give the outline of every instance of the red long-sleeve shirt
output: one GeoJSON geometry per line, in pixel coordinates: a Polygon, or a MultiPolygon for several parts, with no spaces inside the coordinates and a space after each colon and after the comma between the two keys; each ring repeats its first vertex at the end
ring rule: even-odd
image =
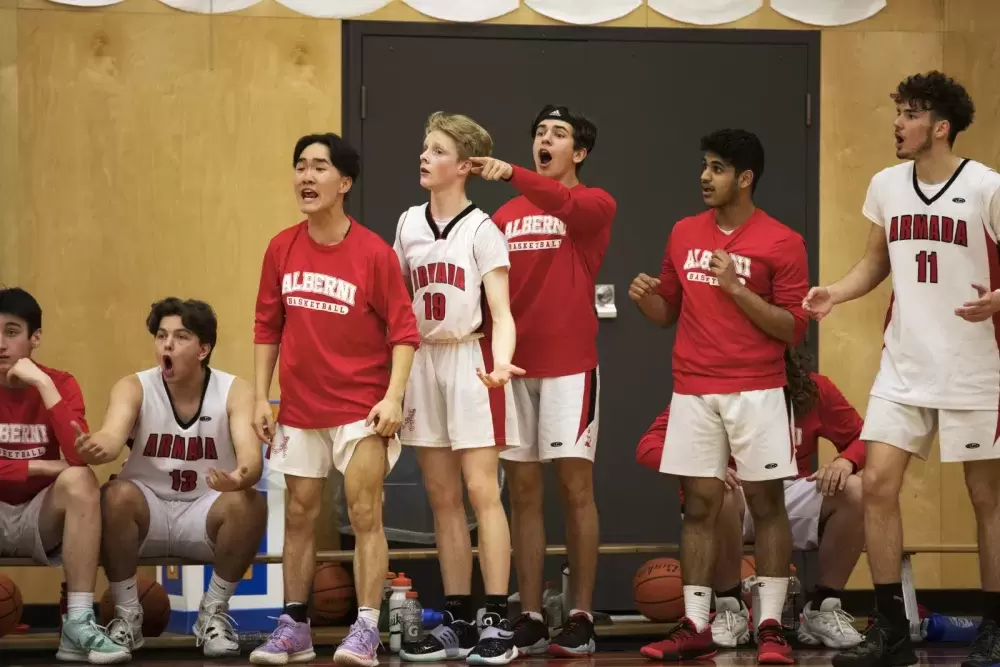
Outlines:
{"type": "Polygon", "coordinates": [[[719,229],[712,210],[678,221],[669,236],[660,276],[660,293],[670,305],[681,308],[673,351],[674,392],[688,395],[717,394],[782,387],[785,383],[784,342],[772,337],[756,326],[731,297],[720,289],[709,267],[713,252],[720,248],[731,256],[737,274],[746,287],[769,303],[789,311],[795,320],[794,345],[801,341],[806,332],[807,319],[801,305],[809,287],[805,239],[758,208],[748,220],[728,235],[719,229]]]}
{"type": "Polygon", "coordinates": [[[526,377],[556,377],[590,371],[598,365],[597,338],[598,325],[595,310],[595,282],[610,239],[611,226],[616,210],[616,202],[606,191],[580,184],[572,188],[530,170],[515,166],[510,183],[522,194],[502,206],[491,218],[507,236],[511,266],[509,276],[511,311],[516,323],[517,343],[513,363],[526,370],[526,377]]]}
{"type": "MultiPolygon", "coordinates": [[[[860,438],[863,422],[861,416],[830,379],[817,373],[810,373],[817,388],[816,404],[808,414],[795,416],[795,440],[798,477],[809,477],[814,471],[812,458],[818,449],[819,437],[829,440],[836,448],[841,457],[853,463],[857,471],[862,470],[866,462],[866,445],[860,438]]],[[[659,470],[669,417],[669,406],[658,416],[640,441],[636,454],[636,460],[642,465],[655,471],[659,470]]],[[[735,461],[731,458],[728,466],[735,469],[735,461]]]]}
{"type": "Polygon", "coordinates": [[[384,398],[389,383],[392,346],[402,345],[419,346],[419,336],[412,306],[394,250],[377,235],[353,220],[345,240],[333,246],[320,245],[309,236],[307,220],[282,231],[271,240],[264,257],[256,307],[255,334],[256,344],[279,344],[279,378],[281,397],[278,419],[282,424],[303,429],[332,428],[367,418],[371,408],[384,398]]]}
{"type": "Polygon", "coordinates": [[[76,435],[71,422],[77,422],[84,431],[89,430],[85,418],[85,405],[79,385],[71,374],[38,365],[52,380],[62,399],[50,408],[46,408],[39,391],[33,387],[18,389],[0,387],[0,502],[13,505],[25,504],[54,481],[54,477],[38,476],[28,477],[29,460],[59,460],[61,455],[71,465],[84,466],[75,448],[76,435]]]}

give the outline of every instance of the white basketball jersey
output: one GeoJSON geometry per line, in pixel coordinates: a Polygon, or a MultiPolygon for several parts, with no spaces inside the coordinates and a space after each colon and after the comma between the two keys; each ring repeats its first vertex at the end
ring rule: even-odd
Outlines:
{"type": "Polygon", "coordinates": [[[1000,174],[975,161],[965,160],[947,183],[936,185],[919,184],[912,161],[885,169],[872,178],[863,212],[870,220],[884,227],[890,255],[893,295],[887,320],[880,369],[871,393],[880,398],[908,405],[940,409],[997,410],[1000,399],[1000,350],[998,346],[999,316],[974,324],[954,314],[963,303],[979,298],[973,283],[994,291],[1000,287],[1000,258],[996,215],[991,213],[994,196],[1000,186],[1000,174]]]}
{"type": "MultiPolygon", "coordinates": [[[[422,340],[433,342],[447,342],[467,339],[480,331],[483,322],[484,298],[481,277],[497,266],[481,266],[474,251],[477,232],[485,225],[484,233],[495,231],[506,247],[502,234],[486,213],[471,204],[442,229],[431,216],[428,203],[411,208],[402,215],[398,223],[396,248],[409,275],[413,291],[413,306],[422,340]]],[[[509,259],[504,255],[503,260],[509,267],[509,259]]]]}
{"type": "Polygon", "coordinates": [[[235,376],[210,368],[200,409],[190,423],[183,424],[176,415],[159,366],[137,373],[143,388],[143,401],[132,434],[131,451],[119,477],[138,480],[146,485],[159,497],[170,500],[192,501],[209,491],[206,479],[209,469],[214,468],[227,472],[236,469],[236,458],[228,421],[227,398],[235,376]]]}

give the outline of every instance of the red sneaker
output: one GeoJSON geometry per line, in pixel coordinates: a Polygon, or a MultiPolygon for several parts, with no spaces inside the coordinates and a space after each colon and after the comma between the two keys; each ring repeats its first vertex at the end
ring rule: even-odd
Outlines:
{"type": "Polygon", "coordinates": [[[713,642],[710,624],[701,632],[697,631],[692,621],[685,617],[680,620],[678,625],[669,632],[664,640],[643,647],[640,652],[644,657],[659,661],[685,661],[711,658],[717,651],[713,642]]]}
{"type": "Polygon", "coordinates": [[[757,639],[758,651],[758,664],[794,664],[792,650],[784,635],[782,626],[777,620],[767,619],[761,623],[758,629],[757,639]]]}

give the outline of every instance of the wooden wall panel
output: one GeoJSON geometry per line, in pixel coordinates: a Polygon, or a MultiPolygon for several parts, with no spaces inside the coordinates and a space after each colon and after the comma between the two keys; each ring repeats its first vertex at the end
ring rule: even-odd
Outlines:
{"type": "Polygon", "coordinates": [[[17,12],[10,0],[0,0],[0,227],[4,232],[4,242],[0,248],[0,285],[14,280],[19,274],[19,259],[15,249],[21,228],[17,222],[18,123],[17,12]]]}

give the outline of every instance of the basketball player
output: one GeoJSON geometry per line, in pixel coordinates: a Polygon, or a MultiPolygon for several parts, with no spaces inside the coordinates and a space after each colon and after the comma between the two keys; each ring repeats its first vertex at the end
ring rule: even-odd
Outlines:
{"type": "MultiPolygon", "coordinates": [[[[787,392],[795,417],[795,440],[798,477],[784,482],[784,498],[791,526],[794,550],[819,550],[819,581],[803,611],[798,637],[804,643],[843,649],[859,644],[862,638],[853,626],[853,619],[842,610],[841,594],[864,548],[861,471],[865,461],[865,445],[859,438],[863,423],[860,416],[829,378],[808,371],[806,358],[791,347],[785,352],[787,392]],[[815,471],[812,466],[820,436],[832,442],[840,455],[815,471]]],[[[711,626],[713,639],[718,646],[733,647],[750,641],[749,612],[741,600],[741,563],[744,544],[754,541],[754,528],[735,468],[735,461],[731,458],[726,472],[726,489],[722,508],[716,523],[717,540],[714,582],[716,613],[711,626]]],[[[636,455],[638,462],[654,470],[659,470],[670,411],[669,405],[641,439],[636,455]]]]}
{"type": "Polygon", "coordinates": [[[0,289],[0,527],[0,557],[28,557],[42,566],[55,564],[60,546],[67,589],[68,611],[63,618],[57,657],[61,660],[85,661],[95,664],[115,664],[130,660],[129,650],[104,635],[96,624],[93,607],[101,534],[99,486],[95,474],[82,462],[74,447],[74,424],[86,428],[84,401],[78,383],[71,374],[36,364],[31,357],[42,341],[42,310],[33,296],[21,288],[0,289]]]}
{"type": "Polygon", "coordinates": [[[388,559],[388,546],[382,526],[383,480],[398,458],[401,448],[396,434],[402,422],[402,399],[419,335],[397,259],[389,244],[346,214],[343,203],[360,171],[360,154],[337,134],[304,135],[293,148],[294,189],[304,220],[273,237],[264,257],[256,308],[255,345],[255,427],[260,438],[270,444],[270,467],[283,474],[288,489],[283,552],[285,608],[270,639],[250,655],[254,664],[282,664],[309,660],[315,656],[306,612],[315,569],[315,524],[320,512],[325,481],[332,467],[343,474],[348,513],[356,539],[354,577],[359,607],[358,618],[333,656],[336,663],[372,667],[377,663],[379,609],[388,559]],[[281,405],[276,426],[268,397],[280,348],[281,405]]]}
{"type": "Polygon", "coordinates": [[[506,234],[511,255],[511,308],[517,326],[519,345],[512,363],[526,370],[526,376],[511,380],[523,446],[501,453],[510,490],[514,553],[522,611],[514,626],[515,643],[521,653],[572,657],[595,652],[595,636],[591,607],[599,544],[598,517],[593,488],[593,466],[596,454],[599,414],[599,375],[596,339],[598,327],[594,307],[595,281],[609,242],[617,202],[605,191],[580,184],[578,174],[595,145],[597,130],[591,121],[563,106],[546,105],[531,123],[535,172],[491,158],[476,158],[474,171],[488,180],[505,180],[522,193],[496,211],[492,219],[506,234]],[[553,461],[564,511],[574,605],[561,631],[550,642],[548,626],[542,616],[543,563],[545,548],[542,462],[553,461]]]}
{"type": "Polygon", "coordinates": [[[428,117],[420,163],[420,185],[430,192],[430,202],[404,211],[397,225],[395,249],[414,296],[413,306],[423,343],[416,355],[405,396],[406,425],[400,435],[403,444],[414,446],[435,520],[435,533],[446,600],[446,621],[417,646],[404,648],[400,655],[404,660],[421,661],[466,658],[470,664],[505,665],[518,656],[506,615],[510,562],[510,534],[499,491],[499,449],[519,444],[516,416],[509,380],[524,371],[511,363],[515,346],[515,325],[509,309],[508,278],[509,260],[505,238],[488,216],[469,201],[464,188],[474,166],[469,157],[490,155],[493,141],[487,131],[466,116],[438,112],[428,117]],[[479,550],[486,595],[482,636],[476,630],[476,612],[471,600],[472,553],[463,500],[463,480],[479,526],[479,550]],[[492,318],[492,340],[483,337],[484,295],[492,318]]]}
{"type": "Polygon", "coordinates": [[[262,448],[252,429],[252,392],[247,382],[209,366],[217,336],[217,320],[210,306],[204,302],[171,298],[154,303],[145,324],[155,341],[158,366],[121,378],[112,389],[102,429],[90,434],[79,428],[75,446],[84,460],[95,465],[115,462],[128,444],[130,451],[120,474],[103,487],[101,501],[103,521],[102,559],[115,605],[115,616],[107,628],[111,638],[133,650],[143,647],[143,611],[136,590],[136,573],[139,557],[181,557],[213,563],[213,575],[192,630],[207,657],[215,658],[239,655],[239,647],[228,611],[231,596],[253,560],[266,527],[266,504],[254,487],[262,472],[262,448]]]}
{"type": "Polygon", "coordinates": [[[1000,395],[1000,352],[998,346],[1000,267],[997,244],[1000,233],[1000,175],[985,165],[958,157],[953,151],[954,139],[973,122],[974,105],[965,88],[949,77],[936,71],[909,77],[900,83],[892,96],[898,107],[894,124],[896,156],[903,161],[874,175],[862,211],[872,223],[865,256],[846,276],[830,286],[812,288],[802,305],[817,321],[829,314],[834,305],[865,296],[891,274],[893,291],[886,327],[880,369],[872,388],[862,437],[868,444],[868,464],[864,473],[865,523],[869,562],[876,593],[876,612],[863,644],[834,658],[837,667],[916,664],[904,608],[901,575],[902,527],[898,497],[911,455],[927,459],[935,433],[939,434],[941,462],[961,462],[977,520],[981,578],[986,604],[979,634],[965,667],[990,667],[1000,662],[1000,454],[997,438],[1000,395]]]}
{"type": "Polygon", "coordinates": [[[686,503],[681,554],[686,615],[664,640],[641,649],[645,656],[659,660],[697,659],[714,653],[709,614],[716,539],[715,528],[723,502],[725,473],[730,454],[734,457],[756,533],[756,561],[762,609],[756,611],[759,663],[791,663],[791,649],[782,634],[780,620],[787,588],[792,542],[782,481],[798,473],[790,433],[790,416],[783,389],[786,384],[783,356],[786,346],[798,344],[807,327],[801,301],[808,289],[806,250],[802,237],[754,206],[753,194],[764,169],[764,150],[756,136],[742,130],[720,130],[703,138],[702,197],[709,210],[678,222],[670,232],[659,280],[641,273],[632,283],[629,294],[647,318],[661,326],[679,325],[673,350],[674,416],[667,428],[660,471],[680,477],[686,503]]]}

